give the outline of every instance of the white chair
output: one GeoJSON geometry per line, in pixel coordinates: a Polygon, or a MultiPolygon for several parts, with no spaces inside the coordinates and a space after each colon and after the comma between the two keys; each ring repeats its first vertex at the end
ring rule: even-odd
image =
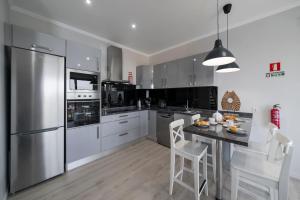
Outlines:
{"type": "Polygon", "coordinates": [[[292,142],[287,138],[280,133],[276,133],[272,140],[270,144],[270,149],[266,160],[266,155],[258,154],[251,154],[243,152],[238,151],[234,152],[231,164],[231,200],[237,200],[238,190],[245,192],[257,198],[265,199],[278,200],[288,200],[288,194],[289,174],[292,155],[293,151],[292,142]],[[263,190],[263,193],[258,193],[257,190],[263,190]],[[249,187],[245,188],[245,185],[249,187]]]}
{"type": "MultiPolygon", "coordinates": [[[[208,154],[208,157],[210,157],[212,161],[212,165],[211,166],[213,169],[213,174],[214,182],[216,179],[216,140],[204,137],[203,137],[196,135],[192,135],[192,141],[195,143],[204,143],[210,145],[211,145],[211,154],[208,154]]],[[[191,124],[194,124],[195,121],[201,118],[201,115],[199,114],[195,114],[197,115],[194,115],[190,118],[192,119],[191,124]]],[[[211,165],[209,164],[208,164],[209,166],[211,165]]]]}
{"type": "Polygon", "coordinates": [[[195,144],[190,141],[185,140],[183,130],[184,120],[180,119],[172,122],[169,126],[170,133],[171,153],[170,176],[170,183],[169,194],[172,195],[174,182],[175,182],[186,188],[194,193],[196,200],[199,200],[202,193],[205,188],[206,195],[208,195],[207,174],[207,145],[201,144],[195,144]],[[192,187],[183,181],[183,175],[184,171],[190,172],[194,174],[194,187],[192,187]],[[192,160],[193,166],[193,170],[188,169],[184,167],[184,159],[192,160]],[[175,160],[176,154],[180,159],[180,170],[175,175],[175,160]],[[201,176],[199,173],[199,163],[202,159],[203,167],[203,171],[201,176]]]}
{"type": "Polygon", "coordinates": [[[241,151],[247,153],[256,153],[263,154],[267,155],[269,149],[270,143],[272,139],[278,131],[278,127],[272,123],[269,123],[268,134],[267,142],[265,143],[250,142],[248,147],[246,147],[238,145],[234,145],[234,150],[237,151],[241,151]]]}

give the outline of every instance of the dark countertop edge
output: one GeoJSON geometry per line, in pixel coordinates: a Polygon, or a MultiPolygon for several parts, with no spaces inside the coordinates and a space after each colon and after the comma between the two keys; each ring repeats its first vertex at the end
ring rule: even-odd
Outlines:
{"type": "MultiPolygon", "coordinates": [[[[175,109],[176,109],[175,107],[171,107],[171,110],[167,108],[168,109],[164,109],[157,107],[153,107],[149,108],[141,107],[143,108],[139,108],[128,110],[123,110],[112,112],[108,112],[105,114],[102,113],[101,116],[102,117],[113,115],[115,115],[125,113],[143,111],[148,110],[153,111],[168,112],[172,112],[178,114],[189,115],[191,116],[196,114],[211,115],[216,112],[216,110],[200,109],[191,109],[192,112],[190,113],[185,112],[187,111],[181,110],[185,108],[178,108],[177,112],[175,109]]],[[[228,111],[219,110],[219,111],[221,114],[228,113],[233,114],[237,114],[242,117],[249,118],[253,118],[253,113],[242,112],[238,112],[228,111]]]]}
{"type": "Polygon", "coordinates": [[[189,130],[187,131],[187,129],[185,128],[182,130],[185,131],[185,130],[188,132],[195,133],[197,135],[209,138],[217,140],[221,140],[226,142],[239,145],[248,147],[248,143],[246,142],[238,141],[230,139],[225,138],[221,138],[217,136],[213,135],[210,135],[210,137],[207,136],[209,135],[205,134],[201,134],[201,133],[189,130]]]}

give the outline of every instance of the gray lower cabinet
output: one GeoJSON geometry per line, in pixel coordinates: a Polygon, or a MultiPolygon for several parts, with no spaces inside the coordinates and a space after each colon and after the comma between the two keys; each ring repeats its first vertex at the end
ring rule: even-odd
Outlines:
{"type": "Polygon", "coordinates": [[[18,47],[26,49],[34,49],[37,51],[52,54],[61,56],[65,56],[65,40],[49,35],[42,33],[36,32],[32,30],[15,25],[12,25],[11,28],[12,33],[11,34],[11,45],[15,47],[18,47]]]}
{"type": "Polygon", "coordinates": [[[149,117],[148,115],[149,122],[148,120],[149,132],[148,137],[154,141],[157,141],[156,130],[157,111],[151,110],[150,109],[148,113],[149,117]]]}
{"type": "Polygon", "coordinates": [[[98,49],[94,48],[72,41],[67,41],[66,58],[66,66],[69,68],[96,72],[100,71],[100,65],[101,51],[98,49]]]}
{"type": "Polygon", "coordinates": [[[93,125],[67,129],[66,134],[66,159],[67,163],[70,163],[90,156],[101,152],[101,139],[100,128],[100,124],[95,124],[97,125],[93,125]]]}
{"type": "Polygon", "coordinates": [[[106,151],[107,150],[112,149],[126,143],[130,142],[139,138],[140,137],[139,128],[136,128],[136,129],[125,131],[120,132],[110,135],[106,136],[102,138],[102,151],[106,151]]]}
{"type": "Polygon", "coordinates": [[[147,110],[143,111],[140,111],[140,120],[139,118],[140,124],[140,133],[141,137],[147,136],[149,133],[149,111],[147,110]]]}
{"type": "Polygon", "coordinates": [[[134,129],[138,129],[140,125],[140,120],[139,116],[138,116],[131,118],[119,119],[116,121],[111,121],[106,123],[102,123],[101,129],[102,137],[104,137],[115,134],[115,133],[124,132],[134,129]]]}
{"type": "Polygon", "coordinates": [[[102,122],[101,127],[102,141],[102,151],[110,150],[123,144],[125,144],[135,140],[143,136],[144,132],[142,129],[147,129],[147,124],[141,124],[141,118],[147,118],[147,111],[136,111],[134,112],[124,113],[120,114],[105,116],[101,117],[102,122]]]}

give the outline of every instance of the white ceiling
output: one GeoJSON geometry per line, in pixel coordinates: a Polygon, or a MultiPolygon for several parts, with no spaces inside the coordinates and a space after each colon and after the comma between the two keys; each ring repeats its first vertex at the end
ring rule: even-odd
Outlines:
{"type": "MultiPolygon", "coordinates": [[[[184,42],[203,37],[212,34],[216,32],[216,0],[92,0],[92,6],[85,5],[85,0],[11,0],[12,6],[22,8],[37,14],[78,28],[144,53],[150,55],[184,42]],[[136,30],[131,30],[130,25],[132,22],[137,24],[136,30]]],[[[230,17],[230,26],[235,27],[279,12],[300,5],[298,0],[231,0],[233,7],[230,17]]],[[[222,12],[221,19],[221,29],[225,28],[226,17],[222,12]]],[[[224,4],[230,2],[226,0],[220,0],[220,11],[224,4]]]]}

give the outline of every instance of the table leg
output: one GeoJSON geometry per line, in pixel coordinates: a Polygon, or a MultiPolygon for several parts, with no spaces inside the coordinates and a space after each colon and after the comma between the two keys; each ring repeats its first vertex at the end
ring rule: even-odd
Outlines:
{"type": "Polygon", "coordinates": [[[217,170],[216,175],[216,200],[222,200],[223,184],[223,176],[222,155],[222,142],[221,140],[217,140],[216,145],[216,166],[217,170]]]}

